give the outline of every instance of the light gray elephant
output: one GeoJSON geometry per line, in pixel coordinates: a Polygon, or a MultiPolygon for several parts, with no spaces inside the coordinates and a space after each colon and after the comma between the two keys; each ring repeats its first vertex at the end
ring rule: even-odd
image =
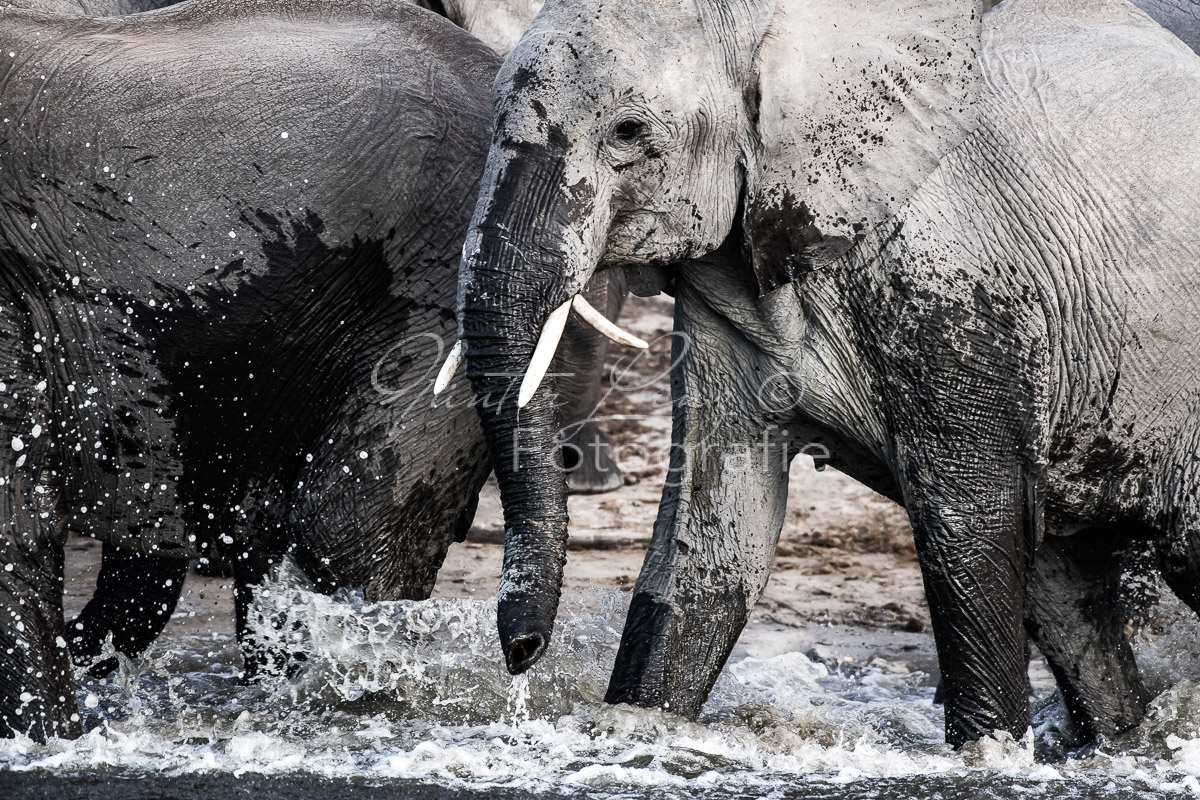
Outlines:
{"type": "Polygon", "coordinates": [[[1104,615],[1088,616],[1114,547],[1132,535],[1156,538],[1166,583],[1187,603],[1200,610],[1200,227],[1200,57],[1124,0],[1008,0],[980,23],[980,5],[963,0],[712,0],[549,0],[496,79],[495,132],[461,271],[460,328],[474,392],[493,399],[508,386],[494,375],[525,373],[521,393],[480,409],[505,501],[507,544],[497,614],[508,669],[522,672],[539,658],[550,639],[562,575],[566,522],[563,480],[555,473],[551,392],[537,390],[570,302],[597,270],[632,264],[674,286],[677,333],[672,464],[649,553],[634,593],[607,699],[697,714],[765,583],[785,511],[788,461],[804,444],[822,443],[836,467],[905,505],[913,523],[945,685],[947,739],[956,745],[999,730],[1021,738],[1030,727],[1025,672],[1026,625],[1044,647],[1065,689],[1103,729],[1120,729],[1138,719],[1142,700],[1130,649],[1104,615]],[[1024,597],[1032,582],[1035,596],[1081,610],[1072,619],[1024,597]],[[1073,625],[1095,633],[1054,645],[1054,635],[1073,625]],[[1054,558],[1031,560],[1040,543],[1054,558]]]}
{"type": "Polygon", "coordinates": [[[500,55],[508,55],[543,5],[544,0],[409,0],[420,6],[442,15],[479,38],[500,55]]]}

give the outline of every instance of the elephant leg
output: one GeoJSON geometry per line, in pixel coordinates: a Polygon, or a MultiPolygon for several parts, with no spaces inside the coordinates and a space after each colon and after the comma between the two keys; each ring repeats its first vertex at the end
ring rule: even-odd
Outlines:
{"type": "MultiPolygon", "coordinates": [[[[945,681],[939,676],[932,701],[932,705],[944,705],[945,697],[945,681]]],[[[1032,649],[1027,641],[1025,649],[1025,658],[1027,681],[1027,695],[1033,696],[1033,689],[1032,684],[1028,678],[1028,671],[1029,665],[1032,660],[1032,649]]]]}
{"type": "Polygon", "coordinates": [[[1124,617],[1118,596],[1121,561],[1104,532],[1086,531],[1069,538],[1048,537],[1033,558],[1027,588],[1025,613],[1026,629],[1047,659],[1058,683],[1073,724],[1085,740],[1100,735],[1110,737],[1136,726],[1144,716],[1147,699],[1129,643],[1124,634],[1124,617]]]}
{"type": "Polygon", "coordinates": [[[619,468],[613,459],[613,445],[593,419],[587,419],[570,423],[564,430],[565,434],[562,439],[563,467],[567,472],[568,491],[573,494],[596,494],[614,490],[623,484],[623,478],[619,468]]]}
{"type": "MultiPolygon", "coordinates": [[[[82,733],[76,704],[63,618],[64,547],[66,535],[57,481],[61,467],[50,448],[53,431],[46,404],[46,385],[28,356],[24,338],[8,328],[9,321],[0,317],[0,441],[6,453],[0,460],[0,738],[22,733],[42,742],[53,736],[74,737],[82,733]]],[[[11,316],[13,307],[6,303],[0,314],[11,316]]]]}
{"type": "MultiPolygon", "coordinates": [[[[602,493],[619,488],[623,483],[622,473],[613,459],[613,446],[598,426],[595,417],[607,391],[603,378],[609,340],[574,314],[569,320],[553,369],[558,375],[556,389],[563,403],[560,411],[563,466],[567,473],[568,492],[580,494],[602,493]]],[[[616,319],[624,302],[625,284],[623,272],[610,270],[598,273],[589,281],[583,292],[588,301],[612,320],[616,319]]]]}
{"type": "Polygon", "coordinates": [[[946,466],[962,462],[961,454],[956,457],[912,458],[901,470],[906,477],[905,496],[924,580],[943,681],[947,741],[956,746],[1004,730],[1020,741],[1030,726],[1023,620],[1024,595],[1029,553],[1026,531],[1025,479],[1018,465],[988,473],[977,459],[966,469],[949,470],[946,466]]]}
{"type": "Polygon", "coordinates": [[[271,566],[276,560],[265,547],[246,547],[243,552],[236,555],[233,560],[236,633],[243,660],[242,681],[252,683],[263,674],[272,674],[278,672],[288,655],[278,652],[259,641],[249,623],[257,593],[261,590],[271,566]]]}
{"type": "Polygon", "coordinates": [[[42,499],[32,497],[36,484],[34,479],[9,472],[0,501],[0,517],[6,530],[0,535],[0,647],[0,738],[22,733],[40,741],[56,736],[72,738],[81,734],[64,628],[62,606],[65,528],[58,520],[44,518],[42,499]]]}
{"type": "MultiPolygon", "coordinates": [[[[760,412],[711,395],[744,380],[745,359],[754,357],[747,343],[726,326],[708,338],[705,324],[696,326],[699,335],[707,336],[682,359],[683,337],[676,337],[673,355],[675,408],[671,464],[650,546],[636,585],[606,697],[607,702],[662,708],[694,718],[699,712],[767,582],[784,516],[790,455],[782,439],[787,436],[761,420],[760,412]]],[[[753,391],[738,396],[753,399],[753,391]]]]}
{"type": "Polygon", "coordinates": [[[0,498],[0,513],[7,529],[0,537],[0,655],[0,738],[22,733],[40,741],[56,736],[72,738],[81,733],[64,630],[62,604],[64,527],[36,521],[37,505],[20,496],[28,486],[10,476],[4,497],[0,498]]]}
{"type": "Polygon", "coordinates": [[[95,593],[76,619],[67,626],[71,656],[77,666],[88,667],[91,677],[104,677],[116,667],[115,657],[98,661],[104,641],[111,633],[116,651],[130,658],[136,658],[160,635],[174,611],[181,593],[188,565],[187,559],[147,555],[105,543],[103,547],[102,562],[95,593]]]}
{"type": "Polygon", "coordinates": [[[1165,581],[1174,594],[1200,615],[1200,519],[1200,515],[1179,514],[1177,523],[1160,536],[1157,542],[1158,547],[1159,569],[1165,581]]]}

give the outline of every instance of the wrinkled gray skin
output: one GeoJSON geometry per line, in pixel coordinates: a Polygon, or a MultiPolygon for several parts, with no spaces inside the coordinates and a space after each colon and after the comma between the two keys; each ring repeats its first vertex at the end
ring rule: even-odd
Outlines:
{"type": "MultiPolygon", "coordinates": [[[[1133,4],[1140,8],[1161,25],[1178,37],[1194,51],[1200,52],[1200,0],[1132,0],[1133,4]]],[[[985,9],[990,9],[1000,4],[1000,0],[984,0],[985,9]]]]}
{"type": "Polygon", "coordinates": [[[1154,19],[1177,36],[1194,51],[1200,52],[1200,0],[1134,0],[1135,5],[1144,10],[1154,19]]]}
{"type": "MultiPolygon", "coordinates": [[[[349,5],[324,0],[205,0],[121,19],[84,19],[0,8],[0,311],[0,437],[9,455],[0,461],[0,682],[0,734],[26,733],[37,738],[79,734],[62,614],[62,542],[68,528],[105,540],[115,614],[155,613],[154,566],[226,550],[236,555],[239,617],[271,558],[289,547],[319,586],[356,585],[379,599],[426,598],[450,541],[465,534],[490,463],[462,377],[435,403],[431,381],[454,335],[456,267],[487,150],[488,86],[499,64],[495,55],[470,35],[418,8],[386,2],[349,5]],[[151,594],[130,592],[129,554],[151,594]]],[[[599,309],[614,292],[601,280],[590,293],[599,309]]],[[[589,370],[597,353],[577,342],[589,370]]]]}
{"type": "MultiPolygon", "coordinates": [[[[1110,737],[1136,724],[1144,716],[1146,694],[1134,663],[1122,642],[1143,623],[1157,599],[1146,588],[1152,584],[1157,559],[1153,541],[1123,541],[1113,530],[1094,529],[1068,540],[1053,539],[1043,544],[1036,553],[1026,593],[1026,628],[1048,657],[1059,684],[1076,744],[1084,744],[1101,735],[1110,737]]],[[[1196,51],[1200,45],[1200,0],[1133,0],[1135,4],[1196,51]]],[[[943,688],[940,684],[935,702],[941,702],[943,688]]]]}
{"type": "Polygon", "coordinates": [[[543,0],[410,0],[416,4],[440,14],[477,36],[501,55],[508,55],[543,5],[543,0]]]}
{"type": "Polygon", "coordinates": [[[120,16],[152,10],[176,4],[180,0],[2,0],[0,6],[33,10],[65,15],[103,17],[120,16]]]}
{"type": "MultiPolygon", "coordinates": [[[[651,547],[633,596],[607,699],[697,714],[766,580],[784,515],[789,457],[814,441],[829,449],[829,463],[905,505],[913,523],[945,684],[946,738],[956,745],[999,730],[1021,738],[1030,726],[1024,656],[1026,625],[1050,658],[1070,704],[1098,730],[1120,730],[1140,718],[1142,697],[1129,647],[1102,612],[1113,550],[1132,535],[1156,539],[1163,578],[1184,601],[1200,609],[1200,392],[1195,354],[1200,348],[1200,139],[1200,59],[1141,12],[1118,0],[1009,0],[991,13],[981,35],[978,5],[952,0],[848,0],[550,1],[505,63],[496,83],[496,128],[462,267],[461,322],[473,391],[488,398],[504,387],[488,375],[523,371],[547,313],[575,293],[596,270],[624,264],[669,264],[676,298],[673,459],[651,547]],[[1042,612],[1047,602],[1075,604],[1077,619],[1042,612]]],[[[509,670],[527,670],[549,642],[561,580],[566,519],[562,480],[553,475],[552,391],[541,391],[518,415],[512,402],[480,410],[503,492],[508,535],[497,617],[509,670]]]]}

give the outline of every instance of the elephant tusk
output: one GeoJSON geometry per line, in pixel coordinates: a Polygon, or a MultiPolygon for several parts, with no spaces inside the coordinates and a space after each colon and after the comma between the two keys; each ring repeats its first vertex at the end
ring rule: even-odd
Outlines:
{"type": "Polygon", "coordinates": [[[573,306],[582,318],[602,334],[613,341],[623,345],[645,350],[649,346],[647,342],[622,330],[597,310],[581,294],[574,297],[573,306]]]}
{"type": "Polygon", "coordinates": [[[554,357],[565,327],[573,301],[568,300],[550,314],[546,321],[520,388],[518,396],[518,408],[524,408],[535,394],[546,374],[554,357]]]}
{"type": "Polygon", "coordinates": [[[463,342],[459,339],[452,347],[446,360],[435,380],[433,391],[434,395],[438,395],[445,390],[460,367],[463,360],[463,342]]]}

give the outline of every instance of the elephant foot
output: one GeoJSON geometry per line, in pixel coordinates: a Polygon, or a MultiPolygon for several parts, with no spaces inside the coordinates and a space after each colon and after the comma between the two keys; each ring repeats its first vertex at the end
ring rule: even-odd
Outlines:
{"type": "Polygon", "coordinates": [[[562,465],[567,474],[568,492],[574,494],[596,494],[612,491],[624,485],[623,475],[613,459],[613,447],[610,441],[599,429],[594,421],[588,420],[578,425],[572,434],[564,439],[562,446],[562,465]]]}
{"type": "Polygon", "coordinates": [[[42,743],[54,737],[75,738],[82,733],[65,642],[61,608],[62,560],[60,553],[42,553],[42,564],[30,559],[20,562],[5,559],[14,555],[13,549],[0,539],[0,563],[17,564],[14,570],[0,570],[0,739],[22,734],[42,743]],[[49,569],[42,572],[45,562],[52,562],[49,569]]]}

